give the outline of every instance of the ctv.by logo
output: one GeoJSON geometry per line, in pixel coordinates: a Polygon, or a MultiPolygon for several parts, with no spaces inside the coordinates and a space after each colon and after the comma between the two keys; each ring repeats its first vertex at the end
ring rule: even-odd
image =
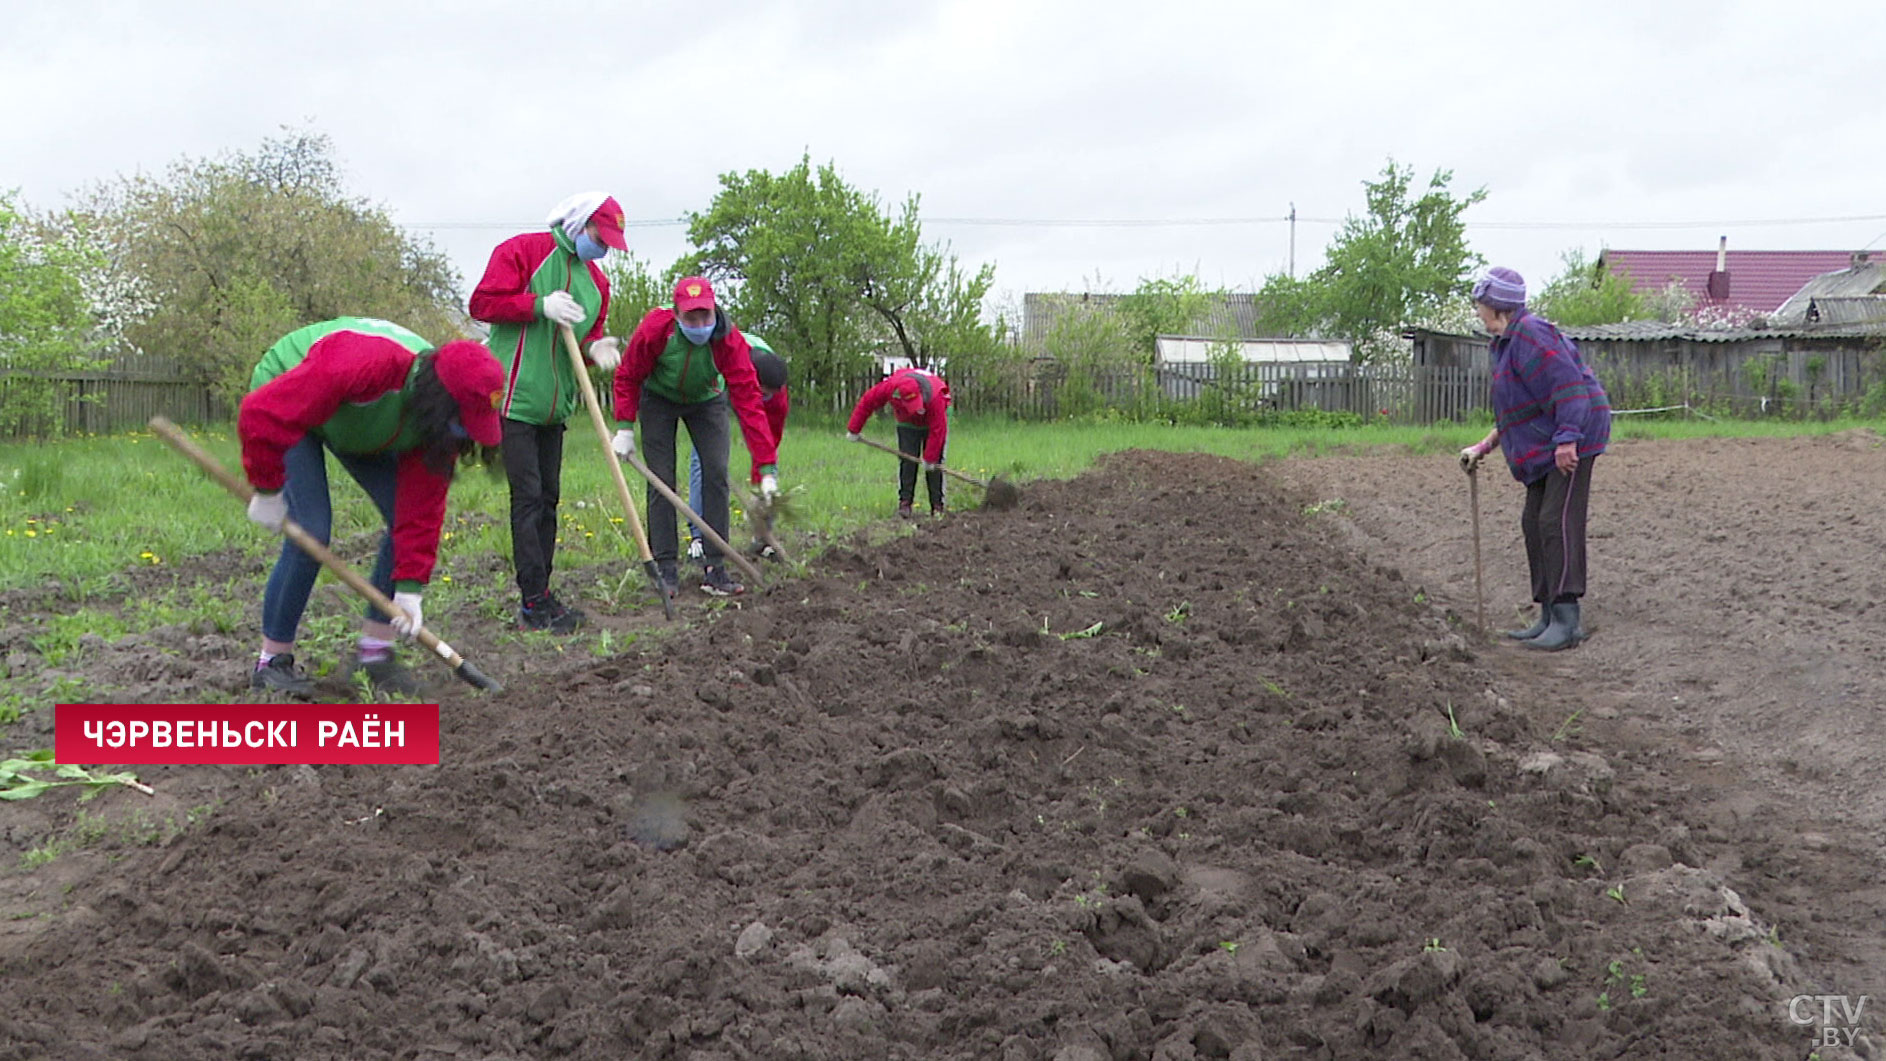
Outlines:
{"type": "Polygon", "coordinates": [[[1843,995],[1797,995],[1788,1002],[1788,1017],[1796,1025],[1816,1027],[1816,1034],[1810,1046],[1855,1046],[1860,1032],[1860,1021],[1870,996],[1862,995],[1855,998],[1843,995]]]}

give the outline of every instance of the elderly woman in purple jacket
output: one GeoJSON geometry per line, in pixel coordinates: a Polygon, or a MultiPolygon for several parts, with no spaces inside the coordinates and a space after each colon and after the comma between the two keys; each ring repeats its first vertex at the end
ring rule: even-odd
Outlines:
{"type": "Polygon", "coordinates": [[[1539,618],[1530,628],[1505,632],[1527,648],[1552,652],[1573,647],[1586,637],[1580,621],[1580,601],[1586,590],[1586,520],[1593,465],[1608,443],[1611,415],[1608,396],[1574,346],[1553,324],[1526,311],[1526,283],[1517,272],[1503,267],[1491,270],[1472,287],[1473,306],[1491,339],[1491,393],[1497,425],[1484,439],[1460,451],[1461,464],[1470,474],[1497,443],[1514,477],[1528,489],[1521,521],[1535,601],[1541,606],[1539,618]]]}

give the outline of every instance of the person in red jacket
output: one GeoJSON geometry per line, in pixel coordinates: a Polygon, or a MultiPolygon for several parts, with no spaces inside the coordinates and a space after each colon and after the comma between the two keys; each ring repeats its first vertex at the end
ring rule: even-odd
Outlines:
{"type": "Polygon", "coordinates": [[[504,426],[503,458],[509,484],[511,528],[515,576],[521,599],[519,627],[568,634],[582,625],[584,613],[559,601],[549,587],[554,564],[565,421],[576,411],[580,396],[574,369],[560,337],[561,327],[570,326],[583,344],[587,359],[607,373],[620,361],[620,342],[605,335],[611,289],[599,262],[610,248],[626,250],[622,208],[602,191],[572,195],[550,211],[547,230],[520,234],[498,245],[468,303],[471,317],[491,325],[490,343],[504,369],[505,389],[501,409],[504,426]]]}
{"type": "MultiPolygon", "coordinates": [[[[888,403],[897,422],[897,444],[902,452],[921,457],[932,515],[945,513],[943,464],[948,432],[947,410],[952,398],[944,378],[920,369],[904,367],[863,393],[853,410],[847,429],[847,439],[858,442],[869,417],[888,403]]],[[[913,516],[917,464],[899,459],[899,515],[907,519],[913,516]]]]}
{"type": "MultiPolygon", "coordinates": [[[[704,277],[685,277],[676,284],[673,306],[651,309],[637,326],[614,380],[615,415],[619,426],[611,446],[623,461],[638,452],[634,425],[640,417],[646,461],[653,473],[672,489],[676,479],[676,429],[683,423],[702,461],[703,481],[699,500],[690,504],[724,540],[729,525],[729,405],[736,415],[752,459],[752,471],[767,502],[778,495],[776,448],[762,405],[761,390],[747,340],[716,303],[712,287],[704,277]]],[[[678,531],[675,508],[650,485],[646,502],[651,546],[664,591],[672,597],[678,590],[678,531]]],[[[728,573],[717,545],[705,545],[702,590],[712,596],[731,596],[745,591],[728,573]]]]}
{"type": "MultiPolygon", "coordinates": [[[[390,653],[395,635],[411,637],[422,623],[421,596],[435,565],[448,492],[457,463],[480,458],[492,464],[503,435],[497,408],[504,391],[502,368],[484,344],[461,339],[437,349],[404,327],[370,318],[344,318],[298,329],[273,345],[257,367],[236,419],[243,466],[254,493],[248,517],[275,533],[290,518],[324,544],[331,540],[332,510],[325,456],[328,452],[366,491],[388,525],[370,578],[390,598],[402,614],[383,615],[369,605],[356,665],[377,689],[406,696],[418,691],[417,680],[390,653]]],[[[263,642],[250,687],[306,698],[314,692],[313,681],[296,666],[293,651],[299,623],[319,571],[319,562],[285,541],[263,593],[263,642]]]]}
{"type": "MultiPolygon", "coordinates": [[[[774,351],[765,339],[751,333],[743,333],[749,342],[753,364],[760,386],[762,404],[776,451],[783,444],[783,433],[790,409],[790,398],[787,385],[789,372],[786,361],[774,351]]],[[[700,452],[695,448],[690,459],[689,493],[690,505],[702,495],[702,481],[700,452]]],[[[688,556],[693,561],[700,562],[704,559],[706,540],[698,526],[690,522],[688,556]]],[[[763,557],[772,557],[772,548],[762,543],[756,543],[755,550],[763,557]]],[[[767,525],[769,532],[773,523],[769,516],[767,525]]]]}

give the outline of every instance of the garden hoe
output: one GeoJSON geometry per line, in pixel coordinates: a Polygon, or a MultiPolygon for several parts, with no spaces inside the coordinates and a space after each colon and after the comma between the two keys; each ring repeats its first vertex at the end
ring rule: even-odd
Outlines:
{"type": "Polygon", "coordinates": [[[655,594],[662,604],[666,618],[672,621],[675,617],[675,607],[672,599],[664,590],[645,530],[611,444],[611,437],[585,363],[572,330],[569,325],[559,325],[565,347],[571,359],[579,387],[601,446],[638,549],[644,571],[655,594]]]}
{"type": "MultiPolygon", "coordinates": [[[[284,536],[386,615],[401,614],[393,602],[301,526],[290,520],[283,523],[284,536]]],[[[210,454],[195,444],[174,423],[158,415],[148,424],[160,438],[194,462],[232,494],[246,503],[254,492],[247,482],[230,473],[210,454]]],[[[482,672],[423,626],[414,631],[414,638],[451,667],[457,676],[476,688],[492,692],[502,692],[502,685],[482,672]]]]}
{"type": "MultiPolygon", "coordinates": [[[[964,482],[984,488],[983,507],[998,510],[1014,508],[1022,498],[1019,488],[998,476],[986,482],[944,466],[940,469],[946,474],[964,482]]],[[[922,458],[867,438],[860,438],[861,443],[918,464],[923,464],[922,458]]]]}
{"type": "MultiPolygon", "coordinates": [[[[669,616],[673,618],[673,606],[666,594],[661,592],[658,573],[644,530],[635,513],[628,489],[617,463],[608,432],[573,331],[566,325],[559,325],[566,348],[571,358],[593,422],[607,454],[622,498],[628,509],[645,565],[669,616]]],[[[636,457],[631,457],[628,462],[718,547],[758,584],[762,579],[760,572],[730,547],[725,540],[636,457]]]]}
{"type": "Polygon", "coordinates": [[[631,456],[628,461],[649,483],[654,489],[670,502],[679,513],[702,532],[722,553],[730,561],[734,563],[757,584],[764,580],[761,572],[741,553],[737,551],[693,509],[684,502],[675,491],[658,477],[636,456],[631,456]]]}

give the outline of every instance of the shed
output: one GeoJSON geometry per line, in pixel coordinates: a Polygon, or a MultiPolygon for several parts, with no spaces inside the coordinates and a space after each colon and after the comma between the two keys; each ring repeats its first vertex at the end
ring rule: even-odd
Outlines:
{"type": "Polygon", "coordinates": [[[1862,254],[1849,267],[1817,276],[1806,283],[1770,316],[1769,323],[1776,326],[1832,325],[1861,323],[1886,317],[1886,312],[1879,309],[1883,301],[1878,297],[1886,285],[1886,266],[1872,261],[1862,254]]]}

